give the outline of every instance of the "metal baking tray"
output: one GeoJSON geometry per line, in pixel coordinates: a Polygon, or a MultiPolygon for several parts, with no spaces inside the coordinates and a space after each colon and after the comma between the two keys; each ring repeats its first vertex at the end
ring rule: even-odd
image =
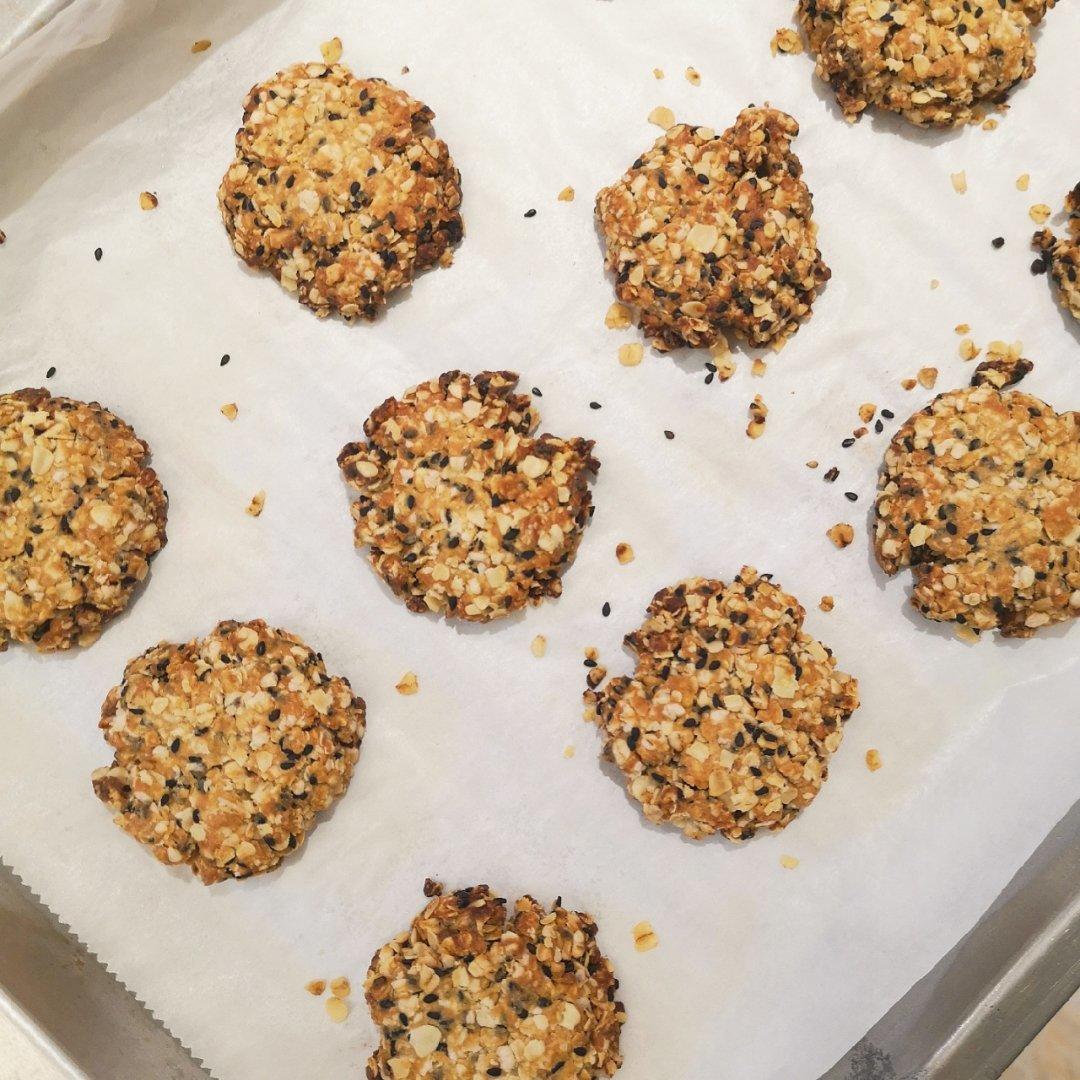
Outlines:
{"type": "MultiPolygon", "coordinates": [[[[823,1076],[822,1080],[994,1080],[1080,986],[1080,805],[1079,801],[1032,855],[973,929],[823,1076]]],[[[191,1080],[211,1075],[106,968],[89,952],[0,860],[0,1080],[51,1080],[55,1077],[85,1077],[95,1080],[191,1080]]],[[[71,0],[0,0],[0,54],[19,42],[67,5],[71,0]]]]}

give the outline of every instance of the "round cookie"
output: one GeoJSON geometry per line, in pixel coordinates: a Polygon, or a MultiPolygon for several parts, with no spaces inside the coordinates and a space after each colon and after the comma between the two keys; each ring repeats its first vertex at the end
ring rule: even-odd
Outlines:
{"type": "Polygon", "coordinates": [[[1065,208],[1069,215],[1067,236],[1058,239],[1048,230],[1041,230],[1034,235],[1034,245],[1044,252],[1051,277],[1056,285],[1061,302],[1075,318],[1080,319],[1080,182],[1067,196],[1065,208]]]}
{"type": "Polygon", "coordinates": [[[910,567],[915,579],[910,603],[929,619],[955,623],[967,633],[996,629],[1006,636],[1029,637],[1040,627],[1080,615],[1080,412],[1059,413],[1035,396],[1003,389],[1023,377],[1032,364],[1013,355],[999,356],[979,366],[971,387],[944,392],[900,427],[887,450],[878,483],[874,548],[878,563],[888,575],[910,567]]]}
{"type": "Polygon", "coordinates": [[[360,495],[351,506],[357,547],[369,545],[372,565],[410,610],[435,612],[469,621],[485,622],[562,592],[561,573],[572,561],[593,508],[587,479],[600,468],[592,453],[594,442],[580,438],[564,440],[546,433],[534,435],[540,419],[528,396],[513,393],[519,377],[511,372],[481,372],[476,377],[453,370],[385,401],[363,424],[367,442],[347,444],[337,458],[345,479],[360,495]]]}
{"type": "Polygon", "coordinates": [[[727,329],[754,345],[781,344],[809,315],[818,290],[830,276],[817,247],[817,226],[812,220],[812,197],[802,177],[802,165],[790,147],[800,128],[793,118],[773,108],[743,109],[734,125],[718,137],[710,128],[678,124],[665,131],[616,183],[598,192],[595,215],[605,243],[605,267],[616,275],[615,291],[619,300],[638,309],[640,326],[658,350],[718,344],[727,329]]]}
{"type": "Polygon", "coordinates": [[[462,237],[460,176],[444,143],[431,134],[432,110],[381,79],[359,79],[341,64],[296,64],[251,89],[245,102],[243,124],[236,136],[236,156],[223,177],[218,196],[222,216],[236,252],[250,266],[268,270],[321,317],[335,310],[346,318],[373,319],[392,292],[409,284],[419,270],[452,262],[451,246],[462,237]]]}
{"type": "Polygon", "coordinates": [[[150,449],[127,424],[99,404],[51,396],[45,389],[26,389],[0,396],[0,652],[13,640],[33,644],[40,651],[62,650],[95,641],[104,623],[124,610],[136,587],[148,574],[149,559],[166,544],[167,497],[153,469],[146,465],[150,449]]]}
{"type": "Polygon", "coordinates": [[[365,980],[365,996],[373,1019],[380,1029],[380,1044],[366,1066],[367,1080],[407,1080],[438,1076],[446,1080],[486,1078],[585,1080],[613,1076],[621,1064],[619,1041],[625,1012],[615,996],[618,985],[609,962],[596,945],[596,925],[589,916],[564,909],[558,900],[550,912],[527,895],[516,902],[509,920],[505,900],[494,896],[482,885],[434,898],[405,931],[375,954],[365,980]]]}
{"type": "Polygon", "coordinates": [[[1015,84],[1032,76],[1036,68],[1032,31],[1056,0],[995,0],[979,4],[949,0],[798,0],[797,17],[806,34],[819,77],[830,85],[846,118],[853,121],[868,107],[894,112],[916,125],[946,127],[981,121],[988,109],[1001,105],[1015,84]]]}
{"type": "Polygon", "coordinates": [[[91,781],[96,795],[116,812],[117,825],[150,848],[164,864],[187,863],[205,884],[267,872],[302,844],[317,815],[346,791],[365,729],[365,706],[344,678],[328,677],[321,657],[296,637],[258,621],[221,623],[206,637],[180,645],[163,642],[127,663],[122,683],[111,690],[103,705],[100,726],[114,752],[113,765],[95,770],[91,781]]]}
{"type": "Polygon", "coordinates": [[[649,606],[645,623],[623,640],[638,658],[633,677],[616,677],[596,691],[586,691],[587,717],[601,726],[605,755],[624,773],[629,794],[640,803],[649,821],[674,824],[690,839],[700,839],[719,832],[731,840],[746,840],[760,828],[781,829],[814,799],[828,774],[828,760],[842,740],[842,726],[859,704],[856,679],[838,670],[831,651],[802,630],[805,609],[790,595],[748,566],[731,584],[696,577],[659,591],[649,606]]]}

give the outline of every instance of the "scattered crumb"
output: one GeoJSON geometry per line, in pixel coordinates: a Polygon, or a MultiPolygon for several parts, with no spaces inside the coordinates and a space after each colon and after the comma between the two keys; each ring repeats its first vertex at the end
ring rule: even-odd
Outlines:
{"type": "Polygon", "coordinates": [[[616,545],[615,554],[618,562],[624,565],[633,561],[635,556],[632,548],[629,543],[621,542],[616,545]]]}
{"type": "Polygon", "coordinates": [[[634,342],[621,345],[618,351],[619,363],[623,366],[631,367],[636,366],[641,363],[643,356],[643,344],[634,342]]]}
{"type": "Polygon", "coordinates": [[[336,64],[341,57],[342,53],[342,43],[339,37],[336,36],[321,44],[320,49],[323,60],[327,65],[331,65],[336,64]]]}
{"type": "Polygon", "coordinates": [[[309,982],[305,985],[305,989],[314,996],[321,996],[324,992],[326,988],[326,981],[322,979],[317,979],[309,982]]]}
{"type": "Polygon", "coordinates": [[[778,52],[790,55],[803,53],[803,43],[797,32],[790,28],[781,28],[776,30],[770,42],[771,53],[775,56],[778,52]]]}
{"type": "Polygon", "coordinates": [[[795,869],[799,864],[800,860],[794,856],[788,855],[782,855],[780,859],[780,865],[786,869],[795,869]]]}
{"type": "Polygon", "coordinates": [[[563,751],[563,755],[565,759],[570,759],[574,757],[576,752],[575,746],[571,744],[566,746],[563,751]]]}
{"type": "Polygon", "coordinates": [[[6,242],[7,236],[6,238],[6,233],[2,230],[0,230],[0,245],[2,245],[6,242]]]}
{"type": "Polygon", "coordinates": [[[989,131],[995,130],[999,124],[998,120],[993,118],[988,118],[981,124],[982,130],[989,131]]]}
{"type": "Polygon", "coordinates": [[[667,130],[675,124],[675,117],[671,109],[664,106],[658,106],[649,113],[647,118],[649,122],[665,130],[667,130]]]}
{"type": "Polygon", "coordinates": [[[1037,224],[1042,225],[1048,220],[1052,213],[1051,208],[1045,204],[1035,204],[1029,208],[1029,217],[1037,224]]]}
{"type": "Polygon", "coordinates": [[[929,366],[918,369],[917,376],[918,383],[925,388],[930,389],[934,387],[936,383],[938,375],[938,369],[934,367],[929,366]]]}
{"type": "Polygon", "coordinates": [[[245,511],[249,515],[253,517],[259,517],[264,509],[266,498],[266,493],[263,489],[253,495],[245,511]]]}
{"type": "Polygon", "coordinates": [[[882,767],[882,760],[878,749],[870,749],[866,751],[865,759],[867,767],[871,772],[876,771],[882,767]]]}
{"type": "Polygon", "coordinates": [[[834,598],[830,595],[823,595],[819,602],[819,608],[824,612],[830,612],[834,609],[835,603],[834,598]]]}
{"type": "Polygon", "coordinates": [[[395,687],[398,693],[404,696],[408,696],[416,694],[419,688],[417,675],[410,671],[404,674],[395,687]]]}
{"type": "Polygon", "coordinates": [[[960,323],[954,329],[955,333],[962,336],[970,333],[970,325],[966,323],[960,323]]]}
{"type": "Polygon", "coordinates": [[[917,384],[916,379],[908,378],[901,380],[900,385],[906,391],[912,390],[917,384]]]}
{"type": "Polygon", "coordinates": [[[757,377],[762,377],[765,375],[767,368],[766,362],[759,358],[755,358],[752,362],[751,371],[752,376],[757,377]]]}
{"type": "Polygon", "coordinates": [[[220,413],[230,421],[234,421],[238,415],[238,406],[234,403],[226,403],[220,407],[220,413]]]}
{"type": "Polygon", "coordinates": [[[632,930],[635,948],[639,952],[647,952],[657,947],[659,943],[658,938],[651,925],[648,921],[642,921],[635,925],[632,930]]]}
{"type": "Polygon", "coordinates": [[[349,1007],[347,1003],[339,998],[335,997],[329,997],[325,1003],[325,1009],[330,1020],[335,1023],[341,1023],[346,1019],[349,1013],[349,1007]]]}
{"type": "Polygon", "coordinates": [[[610,329],[624,329],[629,328],[632,322],[632,312],[627,306],[615,301],[609,308],[605,316],[605,326],[610,329]]]}
{"type": "Polygon", "coordinates": [[[764,432],[768,409],[760,395],[756,395],[748,408],[748,412],[751,419],[746,430],[746,434],[753,439],[759,438],[764,432]]]}
{"type": "Polygon", "coordinates": [[[961,171],[957,173],[951,174],[950,178],[954,189],[958,194],[962,194],[966,193],[968,189],[966,172],[961,171]]]}
{"type": "Polygon", "coordinates": [[[872,403],[865,403],[859,406],[858,414],[863,423],[869,423],[874,417],[876,413],[876,405],[872,403]]]}
{"type": "Polygon", "coordinates": [[[729,355],[715,361],[714,365],[716,369],[715,373],[718,379],[722,382],[728,381],[734,374],[736,370],[736,365],[733,358],[729,355]]]}
{"type": "Polygon", "coordinates": [[[819,462],[813,459],[806,462],[806,466],[810,469],[817,469],[819,466],[819,462]]]}
{"type": "Polygon", "coordinates": [[[405,75],[410,74],[410,67],[407,65],[403,65],[400,70],[400,74],[405,75]]]}
{"type": "Polygon", "coordinates": [[[1029,189],[1030,179],[1030,174],[1024,173],[1019,176],[1016,181],[1016,187],[1020,192],[1025,192],[1029,189]]]}
{"type": "Polygon", "coordinates": [[[857,439],[864,437],[868,432],[868,428],[865,426],[861,426],[853,429],[852,436],[857,439]]]}
{"type": "Polygon", "coordinates": [[[351,984],[347,977],[342,976],[334,979],[330,982],[329,987],[332,995],[337,998],[342,999],[347,998],[351,992],[351,984]]]}
{"type": "Polygon", "coordinates": [[[575,189],[571,186],[566,186],[557,194],[557,200],[566,202],[573,201],[575,197],[575,189]]]}
{"type": "Polygon", "coordinates": [[[687,81],[696,86],[700,85],[701,77],[699,72],[691,66],[688,66],[685,71],[685,77],[687,81]]]}
{"type": "Polygon", "coordinates": [[[547,644],[547,638],[543,635],[536,635],[532,640],[530,647],[533,656],[537,658],[541,658],[546,654],[547,644]]]}
{"type": "Polygon", "coordinates": [[[159,202],[158,197],[154,193],[147,191],[142,191],[139,196],[139,203],[142,210],[146,211],[154,209],[158,206],[159,202]]]}
{"type": "Polygon", "coordinates": [[[827,530],[826,534],[836,547],[841,549],[846,547],[852,543],[854,538],[854,529],[849,523],[839,523],[827,530]]]}
{"type": "Polygon", "coordinates": [[[665,76],[664,71],[659,68],[653,68],[653,76],[658,80],[662,80],[665,76]]]}
{"type": "Polygon", "coordinates": [[[959,354],[964,361],[971,360],[977,357],[981,351],[970,338],[965,338],[961,343],[959,349],[959,354]]]}
{"type": "Polygon", "coordinates": [[[192,44],[190,49],[191,53],[196,54],[206,51],[211,47],[211,41],[208,39],[199,39],[192,44]]]}
{"type": "Polygon", "coordinates": [[[977,630],[969,626],[956,625],[954,629],[955,635],[958,639],[968,644],[976,644],[980,639],[980,635],[977,630]]]}
{"type": "Polygon", "coordinates": [[[431,878],[426,878],[423,887],[423,893],[425,897],[429,898],[441,895],[443,890],[442,884],[431,878]]]}
{"type": "Polygon", "coordinates": [[[940,281],[937,279],[931,279],[930,284],[930,290],[937,290],[940,286],[940,281]]]}

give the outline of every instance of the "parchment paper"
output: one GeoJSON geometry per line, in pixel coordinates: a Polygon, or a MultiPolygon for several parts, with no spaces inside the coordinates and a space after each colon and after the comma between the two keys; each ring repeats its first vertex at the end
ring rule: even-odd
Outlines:
{"type": "Polygon", "coordinates": [[[1080,406],[1079,340],[1030,266],[1028,205],[1060,202],[1078,178],[1075,54],[1080,9],[1063,3],[1040,34],[1038,71],[996,130],[925,135],[885,119],[845,124],[804,56],[772,58],[768,41],[791,7],[771,0],[591,0],[327,3],[78,3],[0,63],[0,229],[1,390],[41,384],[53,365],[52,391],[107,403],[148,439],[171,500],[168,543],[138,601],[89,651],[41,657],[15,646],[0,659],[0,854],[220,1078],[358,1077],[375,1038],[357,991],[350,1021],[335,1028],[303,983],[347,973],[358,988],[372,952],[420,910],[424,877],[565,901],[594,915],[623,985],[625,1080],[811,1078],[827,1068],[968,929],[1079,793],[1078,629],[969,647],[908,611],[906,580],[887,582],[871,563],[866,526],[876,470],[891,430],[932,395],[898,385],[925,363],[940,367],[939,390],[968,381],[954,325],[969,322],[976,342],[1020,339],[1037,366],[1024,387],[1062,408],[1080,406]],[[631,668],[620,644],[657,588],[687,575],[732,576],[745,561],[771,572],[809,608],[807,624],[861,680],[862,699],[818,802],[785,832],[736,847],[650,827],[597,760],[598,736],[581,722],[582,648],[595,645],[614,674],[631,668]],[[187,640],[225,617],[259,617],[303,635],[369,702],[369,731],[351,790],[280,873],[209,889],[160,865],[114,826],[90,790],[90,771],[109,759],[96,725],[100,703],[130,657],[159,639],[187,640]],[[355,551],[335,454],[383,397],[451,368],[511,367],[541,393],[545,428],[597,439],[596,513],[559,601],[480,630],[408,614],[355,551]],[[338,34],[355,71],[390,78],[430,105],[464,177],[466,234],[452,268],[428,273],[373,326],[318,320],[268,277],[247,272],[231,252],[214,201],[247,88],[338,34]],[[592,221],[592,201],[658,134],[645,117],[659,103],[687,120],[725,128],[743,105],[767,100],[793,113],[832,281],[796,339],[754,379],[745,352],[730,383],[703,385],[705,354],[649,355],[638,369],[619,367],[616,349],[639,334],[604,329],[611,294],[592,221]],[[841,451],[863,401],[895,410],[887,431],[841,451]],[[770,410],[764,437],[746,438],[747,405],[760,392],[770,410]],[[824,531],[839,520],[856,525],[856,543],[837,552],[824,531]],[[636,954],[630,928],[648,918],[661,946],[636,954]],[[393,690],[406,669],[420,677],[415,698],[393,690]],[[243,508],[260,487],[268,503],[256,521],[243,508]],[[634,545],[633,564],[615,562],[616,542],[634,545]],[[142,189],[159,194],[156,212],[138,209],[142,189]],[[863,758],[876,746],[885,766],[871,775],[863,758]],[[536,633],[550,641],[544,660],[529,653],[536,633]],[[970,189],[958,196],[948,177],[963,169],[970,189]],[[232,425],[217,410],[234,400],[241,411],[232,425]],[[822,593],[838,598],[831,615],[816,609],[822,593]],[[188,47],[201,36],[215,43],[198,57],[188,47]]]}

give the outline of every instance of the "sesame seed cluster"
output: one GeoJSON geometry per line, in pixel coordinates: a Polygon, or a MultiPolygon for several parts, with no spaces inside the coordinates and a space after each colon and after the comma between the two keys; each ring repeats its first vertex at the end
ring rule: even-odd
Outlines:
{"type": "Polygon", "coordinates": [[[596,945],[596,926],[589,916],[563,908],[558,900],[550,912],[528,895],[516,901],[510,914],[504,899],[493,896],[485,884],[434,898],[402,933],[375,954],[365,980],[365,994],[372,1017],[381,1030],[379,1046],[367,1064],[367,1080],[410,1080],[422,1077],[464,1080],[492,1077],[520,1080],[554,1077],[583,1080],[614,1075],[621,1063],[619,1043],[625,1012],[615,996],[618,985],[610,965],[596,945]]]}
{"type": "Polygon", "coordinates": [[[969,631],[998,630],[1005,636],[1029,637],[1040,627],[1080,616],[1080,412],[1059,413],[1031,394],[1002,389],[1022,377],[1032,364],[1014,356],[997,357],[979,366],[972,387],[945,392],[901,426],[888,449],[878,483],[874,548],[878,563],[888,575],[910,567],[916,579],[910,602],[929,619],[955,623],[969,631]]]}
{"type": "Polygon", "coordinates": [[[817,246],[811,194],[802,177],[802,165],[790,147],[799,130],[796,120],[777,109],[752,107],[742,111],[734,125],[719,136],[710,128],[678,124],[668,129],[615,184],[601,190],[596,199],[596,218],[605,242],[607,268],[616,274],[615,290],[619,300],[638,309],[640,326],[658,350],[718,344],[727,329],[755,345],[778,344],[792,335],[809,315],[817,292],[830,275],[817,246]]]}
{"type": "Polygon", "coordinates": [[[352,505],[357,547],[369,546],[371,563],[411,611],[429,611],[469,621],[485,622],[562,592],[561,574],[573,558],[593,509],[588,476],[599,468],[589,440],[534,434],[540,419],[528,396],[514,393],[519,377],[511,372],[482,372],[475,376],[453,370],[383,402],[363,424],[367,442],[346,444],[337,459],[346,480],[360,495],[352,505]]]}
{"type": "Polygon", "coordinates": [[[114,753],[113,765],[95,770],[92,779],[95,794],[116,812],[116,823],[167,864],[188,864],[205,884],[264,873],[301,845],[318,812],[326,809],[347,789],[365,729],[365,706],[344,678],[329,677],[320,656],[295,636],[257,621],[220,623],[208,636],[184,644],[160,643],[127,663],[122,683],[111,690],[104,703],[99,725],[114,753]]]}
{"type": "Polygon", "coordinates": [[[34,645],[40,651],[62,650],[93,642],[105,622],[121,612],[148,571],[150,558],[166,544],[167,497],[153,469],[145,465],[150,450],[131,427],[96,402],[87,403],[50,395],[45,389],[26,389],[0,396],[0,652],[13,640],[34,645]]]}
{"type": "Polygon", "coordinates": [[[859,704],[856,679],[838,670],[831,651],[802,630],[806,610],[790,595],[751,567],[744,567],[732,584],[695,577],[658,592],[648,607],[646,622],[623,640],[638,658],[633,677],[618,677],[584,695],[591,716],[603,730],[605,755],[625,774],[629,794],[640,803],[649,821],[674,824],[691,840],[719,832],[733,840],[749,839],[759,828],[781,829],[813,800],[827,776],[829,756],[840,746],[843,725],[859,704]]]}
{"type": "Polygon", "coordinates": [[[1080,182],[1067,195],[1065,208],[1069,216],[1068,225],[1068,235],[1057,239],[1049,230],[1042,230],[1036,233],[1034,239],[1035,246],[1043,251],[1049,264],[1050,275],[1055,283],[1061,301],[1076,319],[1080,319],[1080,182]]]}
{"type": "Polygon", "coordinates": [[[1031,32],[1054,4],[1052,0],[798,0],[797,16],[816,59],[816,73],[830,85],[845,116],[854,121],[869,107],[897,113],[918,126],[949,127],[983,120],[987,108],[1001,105],[1014,85],[1033,76],[1035,69],[1035,49],[1031,32]]]}
{"type": "Polygon", "coordinates": [[[236,156],[222,180],[218,202],[236,253],[253,267],[269,270],[285,287],[322,317],[335,310],[346,318],[372,319],[391,293],[411,283],[417,271],[452,260],[451,246],[462,237],[460,176],[443,142],[431,135],[432,110],[380,79],[358,79],[344,65],[296,64],[251,89],[245,102],[243,125],[236,134],[236,156]]]}

